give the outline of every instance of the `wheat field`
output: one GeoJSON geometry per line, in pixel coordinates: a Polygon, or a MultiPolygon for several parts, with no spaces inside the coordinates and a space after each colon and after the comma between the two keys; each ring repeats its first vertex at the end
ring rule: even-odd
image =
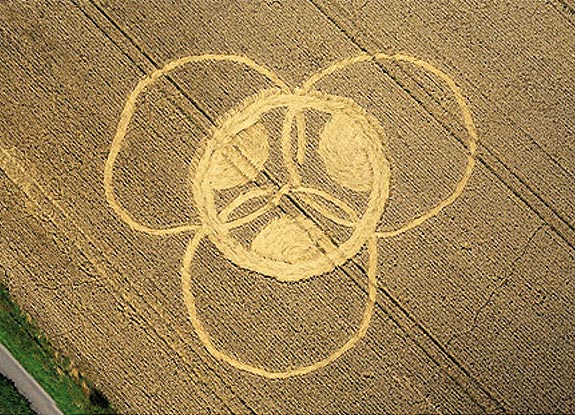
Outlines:
{"type": "Polygon", "coordinates": [[[69,0],[2,3],[0,9],[0,277],[20,305],[122,413],[567,413],[575,411],[575,288],[575,5],[570,0],[472,1],[354,1],[295,0],[216,2],[69,0]]]}

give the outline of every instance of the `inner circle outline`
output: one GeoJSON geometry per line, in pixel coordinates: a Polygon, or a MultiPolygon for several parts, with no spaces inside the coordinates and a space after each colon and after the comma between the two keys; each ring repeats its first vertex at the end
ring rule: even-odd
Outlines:
{"type": "Polygon", "coordinates": [[[284,281],[298,280],[325,273],[332,270],[354,256],[374,233],[385,208],[388,197],[391,177],[391,168],[387,153],[385,133],[378,120],[351,99],[315,91],[293,94],[271,89],[249,97],[227,113],[220,123],[220,127],[214,131],[205,151],[198,163],[192,178],[192,192],[201,221],[206,229],[209,238],[226,258],[238,266],[284,281]],[[273,109],[284,108],[311,108],[331,114],[341,112],[359,122],[365,135],[369,146],[368,157],[374,177],[367,207],[360,220],[356,225],[351,235],[344,243],[337,247],[334,255],[319,255],[312,259],[292,264],[263,257],[245,248],[230,235],[227,228],[221,223],[220,216],[215,207],[214,196],[215,189],[208,184],[207,175],[214,152],[221,147],[229,144],[237,134],[257,122],[262,114],[273,109]]]}

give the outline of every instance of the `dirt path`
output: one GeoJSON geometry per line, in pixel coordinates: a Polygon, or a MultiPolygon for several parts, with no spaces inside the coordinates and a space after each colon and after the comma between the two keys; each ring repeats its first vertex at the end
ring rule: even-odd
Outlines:
{"type": "Polygon", "coordinates": [[[32,409],[40,415],[64,415],[56,405],[54,401],[38,383],[31,376],[20,364],[4,346],[0,344],[0,372],[14,382],[19,392],[27,398],[31,404],[32,409]]]}

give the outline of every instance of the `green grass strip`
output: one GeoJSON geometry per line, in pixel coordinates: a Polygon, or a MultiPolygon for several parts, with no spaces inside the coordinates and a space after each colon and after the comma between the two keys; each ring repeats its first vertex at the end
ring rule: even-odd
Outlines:
{"type": "Polygon", "coordinates": [[[46,391],[54,400],[58,406],[66,415],[79,414],[113,414],[114,412],[104,395],[99,391],[90,385],[88,381],[71,368],[70,360],[65,357],[58,356],[46,338],[38,329],[30,319],[26,318],[18,306],[11,300],[8,289],[0,283],[0,341],[30,374],[46,391]]]}
{"type": "Polygon", "coordinates": [[[30,404],[25,397],[20,394],[11,380],[0,374],[0,414],[25,415],[36,415],[34,411],[31,409],[30,404]]]}

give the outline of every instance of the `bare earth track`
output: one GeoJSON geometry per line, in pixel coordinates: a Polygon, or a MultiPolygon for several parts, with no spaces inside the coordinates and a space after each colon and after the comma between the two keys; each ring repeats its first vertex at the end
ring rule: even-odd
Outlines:
{"type": "Polygon", "coordinates": [[[330,413],[334,412],[395,413],[575,412],[575,317],[575,197],[575,21],[572,4],[560,1],[479,2],[319,1],[196,2],[192,4],[69,0],[56,2],[13,2],[0,4],[0,264],[15,298],[60,349],[64,350],[123,413],[330,413]],[[270,69],[266,73],[230,60],[189,60],[134,94],[138,84],[175,59],[210,54],[241,57],[270,69]],[[307,249],[287,245],[292,255],[284,258],[264,236],[280,227],[307,249]],[[316,81],[312,100],[305,83],[334,62],[355,56],[370,56],[316,81]],[[233,153],[226,150],[227,130],[246,122],[233,153]],[[356,130],[370,139],[346,147],[335,133],[353,137],[356,130]],[[366,218],[365,233],[354,212],[380,215],[374,228],[366,218]],[[294,262],[292,273],[274,268],[277,259],[294,262]],[[133,110],[128,123],[120,117],[133,95],[133,110]],[[266,191],[278,195],[270,204],[257,204],[266,191]],[[239,200],[231,181],[254,199],[239,200]],[[125,130],[120,148],[113,143],[122,124],[125,130]],[[422,217],[426,218],[404,232],[393,232],[422,217]],[[364,149],[364,158],[351,159],[356,147],[364,149]],[[340,110],[354,122],[336,121],[340,110]],[[255,115],[248,124],[241,111],[255,115]],[[410,56],[414,59],[386,59],[382,57],[410,56]],[[480,145],[473,146],[475,127],[480,145]]]}

